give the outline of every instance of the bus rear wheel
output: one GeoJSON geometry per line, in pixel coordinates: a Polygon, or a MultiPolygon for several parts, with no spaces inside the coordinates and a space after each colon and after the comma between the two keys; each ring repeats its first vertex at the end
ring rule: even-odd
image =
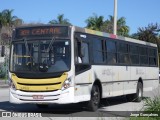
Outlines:
{"type": "Polygon", "coordinates": [[[128,101],[130,102],[134,102],[132,101],[137,102],[141,102],[143,97],[143,86],[141,82],[138,82],[137,87],[136,93],[134,94],[128,95],[126,96],[128,101]]]}
{"type": "Polygon", "coordinates": [[[141,102],[141,101],[143,97],[143,86],[141,82],[138,82],[137,89],[135,96],[135,100],[133,101],[137,102],[141,102]]]}
{"type": "Polygon", "coordinates": [[[100,102],[100,91],[98,86],[97,85],[93,85],[91,92],[91,98],[88,105],[89,109],[89,110],[94,111],[95,111],[99,108],[100,102]]]}

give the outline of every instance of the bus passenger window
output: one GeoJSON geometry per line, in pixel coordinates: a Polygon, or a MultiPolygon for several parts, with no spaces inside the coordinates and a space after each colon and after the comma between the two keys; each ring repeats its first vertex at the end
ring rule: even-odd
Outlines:
{"type": "Polygon", "coordinates": [[[88,50],[88,44],[86,43],[82,43],[82,48],[81,49],[83,50],[81,50],[83,54],[82,59],[82,63],[89,63],[89,59],[88,50]]]}
{"type": "Polygon", "coordinates": [[[77,62],[80,63],[84,63],[85,64],[89,63],[89,59],[88,48],[88,44],[83,42],[82,43],[78,42],[77,46],[78,44],[78,51],[77,62]]]}
{"type": "Polygon", "coordinates": [[[117,57],[116,50],[117,52],[116,43],[115,41],[106,41],[106,45],[107,55],[107,64],[116,64],[117,62],[117,57]]]}
{"type": "Polygon", "coordinates": [[[105,52],[103,42],[104,44],[103,40],[96,38],[94,39],[93,40],[93,53],[92,51],[93,55],[93,62],[96,64],[100,64],[104,63],[106,59],[105,58],[105,52]]]}

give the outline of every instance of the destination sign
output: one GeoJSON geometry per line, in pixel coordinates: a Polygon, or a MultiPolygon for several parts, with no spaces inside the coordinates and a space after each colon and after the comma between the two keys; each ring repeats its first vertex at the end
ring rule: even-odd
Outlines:
{"type": "Polygon", "coordinates": [[[39,27],[31,27],[17,28],[15,32],[15,38],[20,39],[26,37],[54,37],[52,36],[59,37],[68,37],[68,27],[66,26],[41,26],[39,27]]]}

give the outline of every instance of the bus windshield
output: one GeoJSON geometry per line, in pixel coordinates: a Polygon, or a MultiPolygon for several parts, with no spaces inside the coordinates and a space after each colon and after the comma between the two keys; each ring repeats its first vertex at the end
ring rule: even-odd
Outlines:
{"type": "Polygon", "coordinates": [[[20,42],[13,42],[11,52],[11,56],[10,69],[12,72],[31,73],[42,73],[40,72],[47,73],[62,72],[69,71],[71,62],[70,59],[70,44],[69,40],[62,40],[53,38],[52,40],[36,40],[32,41],[24,40],[20,42]]]}

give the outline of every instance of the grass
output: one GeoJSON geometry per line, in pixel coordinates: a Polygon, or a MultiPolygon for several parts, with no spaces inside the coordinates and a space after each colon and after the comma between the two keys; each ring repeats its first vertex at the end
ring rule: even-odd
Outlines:
{"type": "Polygon", "coordinates": [[[144,109],[142,114],[141,114],[137,117],[130,117],[130,120],[160,120],[160,96],[156,96],[152,99],[150,98],[146,98],[144,101],[144,109]],[[154,116],[154,115],[158,115],[159,116],[154,116]]]}
{"type": "Polygon", "coordinates": [[[146,111],[152,112],[156,112],[154,111],[159,112],[160,112],[160,97],[159,96],[155,96],[157,97],[154,97],[153,101],[151,98],[145,99],[145,105],[144,103],[145,110],[144,111],[148,112],[146,111]]]}

